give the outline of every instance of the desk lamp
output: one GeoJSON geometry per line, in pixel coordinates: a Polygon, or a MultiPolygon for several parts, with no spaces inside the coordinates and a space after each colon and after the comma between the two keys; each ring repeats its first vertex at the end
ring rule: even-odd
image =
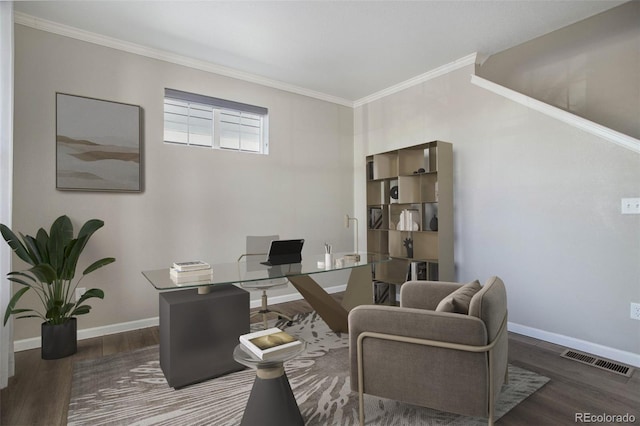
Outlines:
{"type": "Polygon", "coordinates": [[[359,253],[358,244],[359,239],[358,236],[358,222],[357,218],[353,217],[350,217],[347,213],[344,218],[344,223],[347,230],[350,226],[350,221],[355,221],[356,243],[356,253],[354,254],[349,254],[344,257],[347,258],[356,262],[360,262],[360,257],[359,253]]]}

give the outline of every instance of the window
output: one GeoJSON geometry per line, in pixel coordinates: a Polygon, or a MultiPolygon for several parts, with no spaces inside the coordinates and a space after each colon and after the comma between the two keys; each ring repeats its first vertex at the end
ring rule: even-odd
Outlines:
{"type": "Polygon", "coordinates": [[[164,142],[170,143],[255,153],[268,154],[268,112],[266,108],[170,89],[165,89],[164,106],[164,142]]]}

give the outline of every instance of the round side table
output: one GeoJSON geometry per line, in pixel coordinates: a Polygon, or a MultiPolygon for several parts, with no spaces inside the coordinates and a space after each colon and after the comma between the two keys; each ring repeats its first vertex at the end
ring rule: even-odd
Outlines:
{"type": "Polygon", "coordinates": [[[243,348],[241,344],[234,348],[233,357],[239,363],[256,370],[256,376],[246,408],[240,426],[281,426],[285,425],[289,426],[304,425],[304,421],[294,396],[283,366],[284,362],[294,358],[304,351],[306,347],[306,341],[295,352],[291,352],[266,360],[262,360],[243,348]]]}

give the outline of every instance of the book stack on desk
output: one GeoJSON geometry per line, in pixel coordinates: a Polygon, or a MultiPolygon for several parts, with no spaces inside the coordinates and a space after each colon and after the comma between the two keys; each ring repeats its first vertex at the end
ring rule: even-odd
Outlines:
{"type": "Polygon", "coordinates": [[[206,282],[211,280],[213,272],[211,267],[208,263],[200,261],[190,261],[186,262],[175,262],[170,269],[170,276],[173,281],[177,283],[206,282]]]}
{"type": "Polygon", "coordinates": [[[283,331],[275,327],[269,329],[242,335],[239,338],[241,345],[262,360],[266,360],[285,355],[289,353],[294,353],[300,349],[302,342],[294,337],[283,331]]]}

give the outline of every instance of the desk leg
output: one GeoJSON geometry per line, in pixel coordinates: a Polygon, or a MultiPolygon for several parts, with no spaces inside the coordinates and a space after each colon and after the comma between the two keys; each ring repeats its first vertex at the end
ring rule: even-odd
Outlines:
{"type": "Polygon", "coordinates": [[[372,274],[372,270],[370,265],[363,266],[351,269],[350,275],[344,297],[342,301],[342,306],[348,311],[359,305],[369,305],[374,304],[372,274]]]}
{"type": "Polygon", "coordinates": [[[364,267],[352,268],[342,305],[339,303],[330,295],[314,280],[307,275],[295,276],[289,276],[289,280],[296,289],[313,308],[334,332],[348,332],[348,311],[359,304],[373,304],[373,293],[370,266],[362,266],[364,267]]]}

